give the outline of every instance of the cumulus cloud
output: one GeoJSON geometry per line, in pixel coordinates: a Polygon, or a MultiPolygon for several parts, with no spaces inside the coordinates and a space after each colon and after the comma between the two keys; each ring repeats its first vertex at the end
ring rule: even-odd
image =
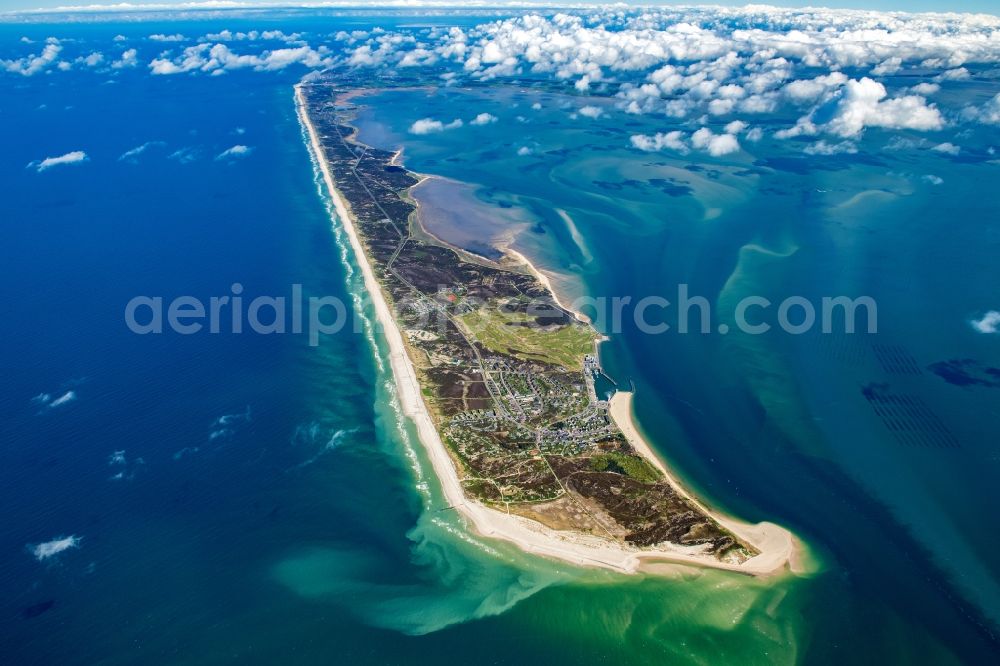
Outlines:
{"type": "Polygon", "coordinates": [[[727,124],[724,128],[725,133],[730,134],[737,135],[744,131],[747,127],[747,123],[739,120],[735,120],[727,124]]]}
{"type": "Polygon", "coordinates": [[[147,36],[149,40],[159,42],[178,42],[187,41],[187,38],[181,34],[164,34],[160,33],[147,36]]]}
{"type": "Polygon", "coordinates": [[[958,68],[950,69],[943,72],[936,76],[934,80],[941,81],[958,81],[967,80],[972,77],[970,73],[965,67],[960,67],[958,68]]]}
{"type": "Polygon", "coordinates": [[[253,149],[245,145],[237,144],[219,153],[215,158],[216,161],[230,160],[247,156],[251,153],[253,149]]]}
{"type": "Polygon", "coordinates": [[[484,112],[478,114],[474,119],[470,121],[471,125],[481,126],[490,124],[494,123],[498,121],[497,117],[489,113],[484,112]]]}
{"type": "Polygon", "coordinates": [[[976,120],[985,124],[989,124],[1000,125],[1000,92],[980,107],[969,107],[964,110],[964,114],[967,119],[976,120]]]}
{"type": "Polygon", "coordinates": [[[911,86],[909,90],[916,94],[926,96],[934,94],[940,91],[940,85],[936,83],[924,82],[911,86]]]}
{"type": "Polygon", "coordinates": [[[954,156],[959,154],[961,150],[960,147],[949,142],[945,142],[934,146],[930,149],[932,150],[941,153],[954,156]]]}
{"type": "Polygon", "coordinates": [[[793,81],[784,86],[781,91],[784,96],[795,103],[804,104],[813,103],[832,90],[838,89],[848,81],[848,77],[840,72],[835,72],[820,76],[810,79],[805,79],[793,81]]]}
{"type": "Polygon", "coordinates": [[[592,105],[588,105],[579,109],[579,114],[589,118],[595,119],[603,115],[603,110],[600,108],[592,105]]]}
{"type": "Polygon", "coordinates": [[[985,334],[993,334],[1000,333],[1000,311],[991,310],[986,312],[981,318],[971,320],[970,324],[977,332],[985,334]]]}
{"type": "Polygon", "coordinates": [[[898,57],[890,57],[877,65],[871,69],[871,74],[877,76],[882,76],[896,74],[902,67],[902,59],[898,57]]]}
{"type": "Polygon", "coordinates": [[[666,133],[657,133],[654,135],[645,135],[637,134],[630,137],[631,145],[637,149],[649,152],[654,152],[667,149],[677,152],[683,155],[689,153],[690,149],[685,141],[683,132],[674,130],[666,133]]]}
{"type": "Polygon", "coordinates": [[[55,167],[64,165],[77,164],[88,160],[87,154],[83,151],[73,151],[57,157],[47,157],[41,160],[30,162],[26,168],[33,168],[39,173],[55,167]]]}
{"type": "Polygon", "coordinates": [[[850,141],[844,141],[836,143],[829,143],[825,140],[821,140],[804,147],[804,153],[812,155],[822,155],[826,156],[840,154],[854,154],[858,152],[857,145],[850,141]]]}
{"type": "Polygon", "coordinates": [[[889,99],[884,85],[867,77],[857,80],[848,80],[833,108],[832,118],[826,124],[825,130],[843,137],[857,136],[867,127],[878,127],[891,129],[938,130],[944,126],[944,118],[934,105],[928,105],[924,96],[910,95],[889,99]]]}
{"type": "MultiPolygon", "coordinates": [[[[408,130],[411,134],[422,135],[445,131],[445,130],[458,128],[463,126],[463,121],[460,119],[456,119],[446,124],[444,122],[430,118],[423,118],[412,123],[408,130]]],[[[474,120],[471,124],[485,124],[483,123],[478,123],[474,120]]],[[[479,114],[481,116],[490,114],[479,114]]]]}
{"type": "Polygon", "coordinates": [[[217,75],[228,71],[240,69],[251,69],[255,71],[279,71],[293,65],[299,65],[311,68],[320,68],[332,66],[334,61],[328,48],[324,46],[314,49],[307,45],[291,48],[276,49],[256,54],[239,54],[233,51],[224,43],[204,43],[185,48],[179,56],[162,55],[152,60],[148,66],[152,73],[158,75],[170,75],[191,72],[203,72],[217,75]]]}
{"type": "Polygon", "coordinates": [[[138,51],[134,48],[123,51],[118,59],[111,63],[111,67],[115,69],[135,68],[138,63],[137,55],[138,51]]]}
{"type": "Polygon", "coordinates": [[[51,558],[67,550],[79,548],[82,541],[82,537],[71,535],[72,536],[59,537],[43,543],[28,546],[29,550],[38,561],[43,561],[51,558]]]}
{"type": "Polygon", "coordinates": [[[50,38],[39,54],[12,60],[0,60],[0,68],[7,72],[27,76],[31,76],[47,70],[56,63],[63,48],[57,39],[50,38]]]}
{"type": "Polygon", "coordinates": [[[401,29],[395,31],[338,33],[347,53],[337,61],[352,66],[394,68],[433,64],[450,84],[466,79],[492,80],[505,77],[530,76],[563,82],[567,89],[588,92],[598,85],[627,113],[664,115],[678,119],[725,116],[774,113],[785,105],[807,109],[786,136],[806,136],[826,132],[850,139],[868,127],[921,130],[942,128],[945,114],[924,97],[937,91],[935,79],[951,81],[963,79],[974,65],[1000,63],[1000,51],[995,36],[1000,33],[1000,19],[983,15],[882,13],[869,11],[778,8],[758,5],[743,7],[603,7],[576,14],[532,13],[470,27],[401,29]],[[897,90],[895,77],[900,73],[925,78],[907,91],[897,90]],[[891,97],[875,78],[890,80],[891,97]]]}
{"type": "Polygon", "coordinates": [[[430,134],[434,132],[439,132],[444,131],[444,123],[439,120],[435,120],[432,118],[421,118],[410,125],[410,134],[430,134]]]}
{"type": "Polygon", "coordinates": [[[263,41],[276,40],[286,42],[296,42],[301,40],[301,33],[285,33],[280,30],[269,30],[261,31],[255,30],[234,32],[227,29],[216,33],[209,33],[199,38],[199,41],[221,42],[240,41],[263,41]]]}
{"type": "Polygon", "coordinates": [[[722,156],[740,151],[740,146],[736,137],[731,134],[715,134],[709,129],[704,127],[692,133],[691,140],[691,144],[695,148],[703,151],[714,157],[722,156]]]}
{"type": "MultiPolygon", "coordinates": [[[[688,154],[692,148],[705,152],[714,157],[722,156],[740,151],[740,145],[735,133],[714,134],[709,128],[704,127],[692,133],[688,140],[684,132],[678,130],[650,135],[634,135],[630,137],[630,143],[635,148],[649,152],[668,150],[684,155],[688,154]]],[[[742,131],[746,125],[729,123],[727,127],[735,130],[742,131]]]]}

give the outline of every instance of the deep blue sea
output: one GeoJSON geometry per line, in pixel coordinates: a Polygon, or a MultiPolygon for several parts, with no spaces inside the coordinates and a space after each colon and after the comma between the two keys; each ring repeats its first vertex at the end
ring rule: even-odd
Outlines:
{"type": "MultiPolygon", "coordinates": [[[[879,339],[651,337],[629,329],[613,334],[601,353],[612,379],[636,387],[636,415],[659,449],[709,501],[745,519],[780,522],[801,536],[819,570],[808,577],[763,582],[706,570],[667,579],[621,577],[544,562],[469,535],[445,505],[413,434],[396,413],[383,343],[372,325],[356,268],[331,217],[297,120],[292,89],[305,70],[153,77],[140,68],[102,77],[87,71],[2,79],[0,104],[0,303],[4,304],[0,371],[0,664],[347,663],[985,663],[996,657],[995,623],[1000,617],[996,529],[998,389],[950,384],[927,367],[966,357],[984,367],[1000,365],[996,342],[971,332],[967,321],[997,296],[997,168],[960,160],[933,165],[948,191],[902,190],[924,166],[844,157],[834,169],[812,170],[800,162],[773,162],[768,176],[748,177],[736,163],[716,177],[686,168],[688,185],[725,212],[708,214],[683,197],[646,193],[606,195],[615,162],[623,131],[610,127],[580,131],[553,102],[545,131],[517,135],[537,152],[558,144],[569,152],[522,169],[502,161],[518,147],[499,123],[472,142],[457,135],[405,140],[408,166],[496,190],[461,194],[502,216],[520,206],[534,230],[520,229],[522,249],[580,293],[641,295],[683,282],[722,305],[742,293],[871,294],[880,300],[879,339]],[[244,296],[333,295],[355,305],[350,327],[312,347],[305,335],[195,334],[134,335],[125,324],[124,307],[135,296],[230,296],[237,282],[244,296]],[[923,402],[959,445],[928,424],[915,443],[899,440],[866,400],[863,388],[882,383],[923,402]],[[73,150],[85,150],[87,161],[40,172],[26,164],[73,150]],[[573,230],[541,211],[546,196],[576,221],[573,230]],[[64,549],[49,558],[35,548],[63,540],[64,549]]],[[[22,36],[108,45],[116,35],[278,28],[333,32],[372,25],[371,17],[262,17],[177,22],[0,25],[0,42],[12,51],[22,36]]],[[[457,107],[454,99],[410,96],[404,104],[373,106],[362,127],[373,143],[398,147],[409,122],[457,107]]],[[[514,119],[511,99],[486,97],[468,110],[514,119]]]]}

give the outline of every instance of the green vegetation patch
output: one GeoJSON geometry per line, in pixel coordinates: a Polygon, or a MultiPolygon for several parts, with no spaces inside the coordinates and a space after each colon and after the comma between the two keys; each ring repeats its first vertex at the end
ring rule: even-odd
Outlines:
{"type": "Polygon", "coordinates": [[[482,345],[493,351],[526,360],[542,362],[577,371],[583,370],[583,356],[593,352],[595,333],[584,325],[575,323],[556,327],[538,327],[527,314],[503,312],[487,306],[458,317],[462,324],[482,345]]]}
{"type": "Polygon", "coordinates": [[[660,480],[660,473],[642,457],[613,452],[594,456],[590,458],[590,468],[596,471],[607,471],[622,474],[642,483],[653,483],[660,480]]]}

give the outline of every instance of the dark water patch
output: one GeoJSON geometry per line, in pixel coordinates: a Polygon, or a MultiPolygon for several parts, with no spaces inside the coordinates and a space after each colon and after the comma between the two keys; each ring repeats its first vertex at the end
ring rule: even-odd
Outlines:
{"type": "Polygon", "coordinates": [[[987,367],[973,359],[953,359],[934,363],[928,366],[929,370],[952,385],[965,387],[970,386],[981,386],[993,388],[1000,388],[1000,368],[992,367],[987,367]]]}
{"type": "Polygon", "coordinates": [[[55,599],[49,599],[24,607],[21,612],[21,617],[24,619],[31,619],[39,616],[53,609],[56,604],[55,599]]]}
{"type": "Polygon", "coordinates": [[[595,180],[592,181],[593,184],[602,189],[614,191],[621,191],[627,188],[642,190],[646,189],[646,185],[641,181],[630,179],[616,182],[611,181],[595,180]]]}
{"type": "Polygon", "coordinates": [[[686,196],[691,194],[694,190],[684,181],[679,179],[671,178],[663,179],[657,178],[647,180],[650,185],[657,188],[662,192],[670,196],[675,197],[686,196]]]}
{"type": "Polygon", "coordinates": [[[687,164],[682,168],[694,173],[701,173],[711,180],[718,180],[722,175],[722,171],[717,169],[708,167],[698,164],[687,164]]]}

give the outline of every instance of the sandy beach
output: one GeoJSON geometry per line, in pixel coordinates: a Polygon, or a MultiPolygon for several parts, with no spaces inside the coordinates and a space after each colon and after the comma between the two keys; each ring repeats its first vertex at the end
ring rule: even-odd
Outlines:
{"type": "MultiPolygon", "coordinates": [[[[423,399],[415,369],[407,353],[401,333],[368,259],[346,202],[339,193],[321,149],[318,136],[307,115],[300,85],[295,87],[295,98],[299,118],[309,137],[311,152],[319,165],[337,216],[334,222],[341,225],[349,239],[355,260],[360,268],[380,326],[390,349],[390,362],[402,411],[415,425],[420,439],[448,501],[478,534],[511,542],[527,552],[583,566],[600,567],[626,573],[655,570],[655,562],[667,562],[730,570],[755,575],[768,575],[783,572],[793,560],[794,539],[788,531],[769,523],[749,525],[712,513],[713,517],[728,529],[757,548],[760,554],[741,564],[721,562],[695,548],[681,547],[658,550],[635,549],[603,539],[574,532],[552,530],[534,521],[495,510],[465,496],[457,469],[439,435],[423,399]]],[[[612,416],[634,447],[665,473],[679,491],[690,497],[654,454],[632,421],[630,395],[619,393],[611,403],[612,416]]],[[[536,271],[536,277],[548,286],[548,279],[536,271]]]]}

